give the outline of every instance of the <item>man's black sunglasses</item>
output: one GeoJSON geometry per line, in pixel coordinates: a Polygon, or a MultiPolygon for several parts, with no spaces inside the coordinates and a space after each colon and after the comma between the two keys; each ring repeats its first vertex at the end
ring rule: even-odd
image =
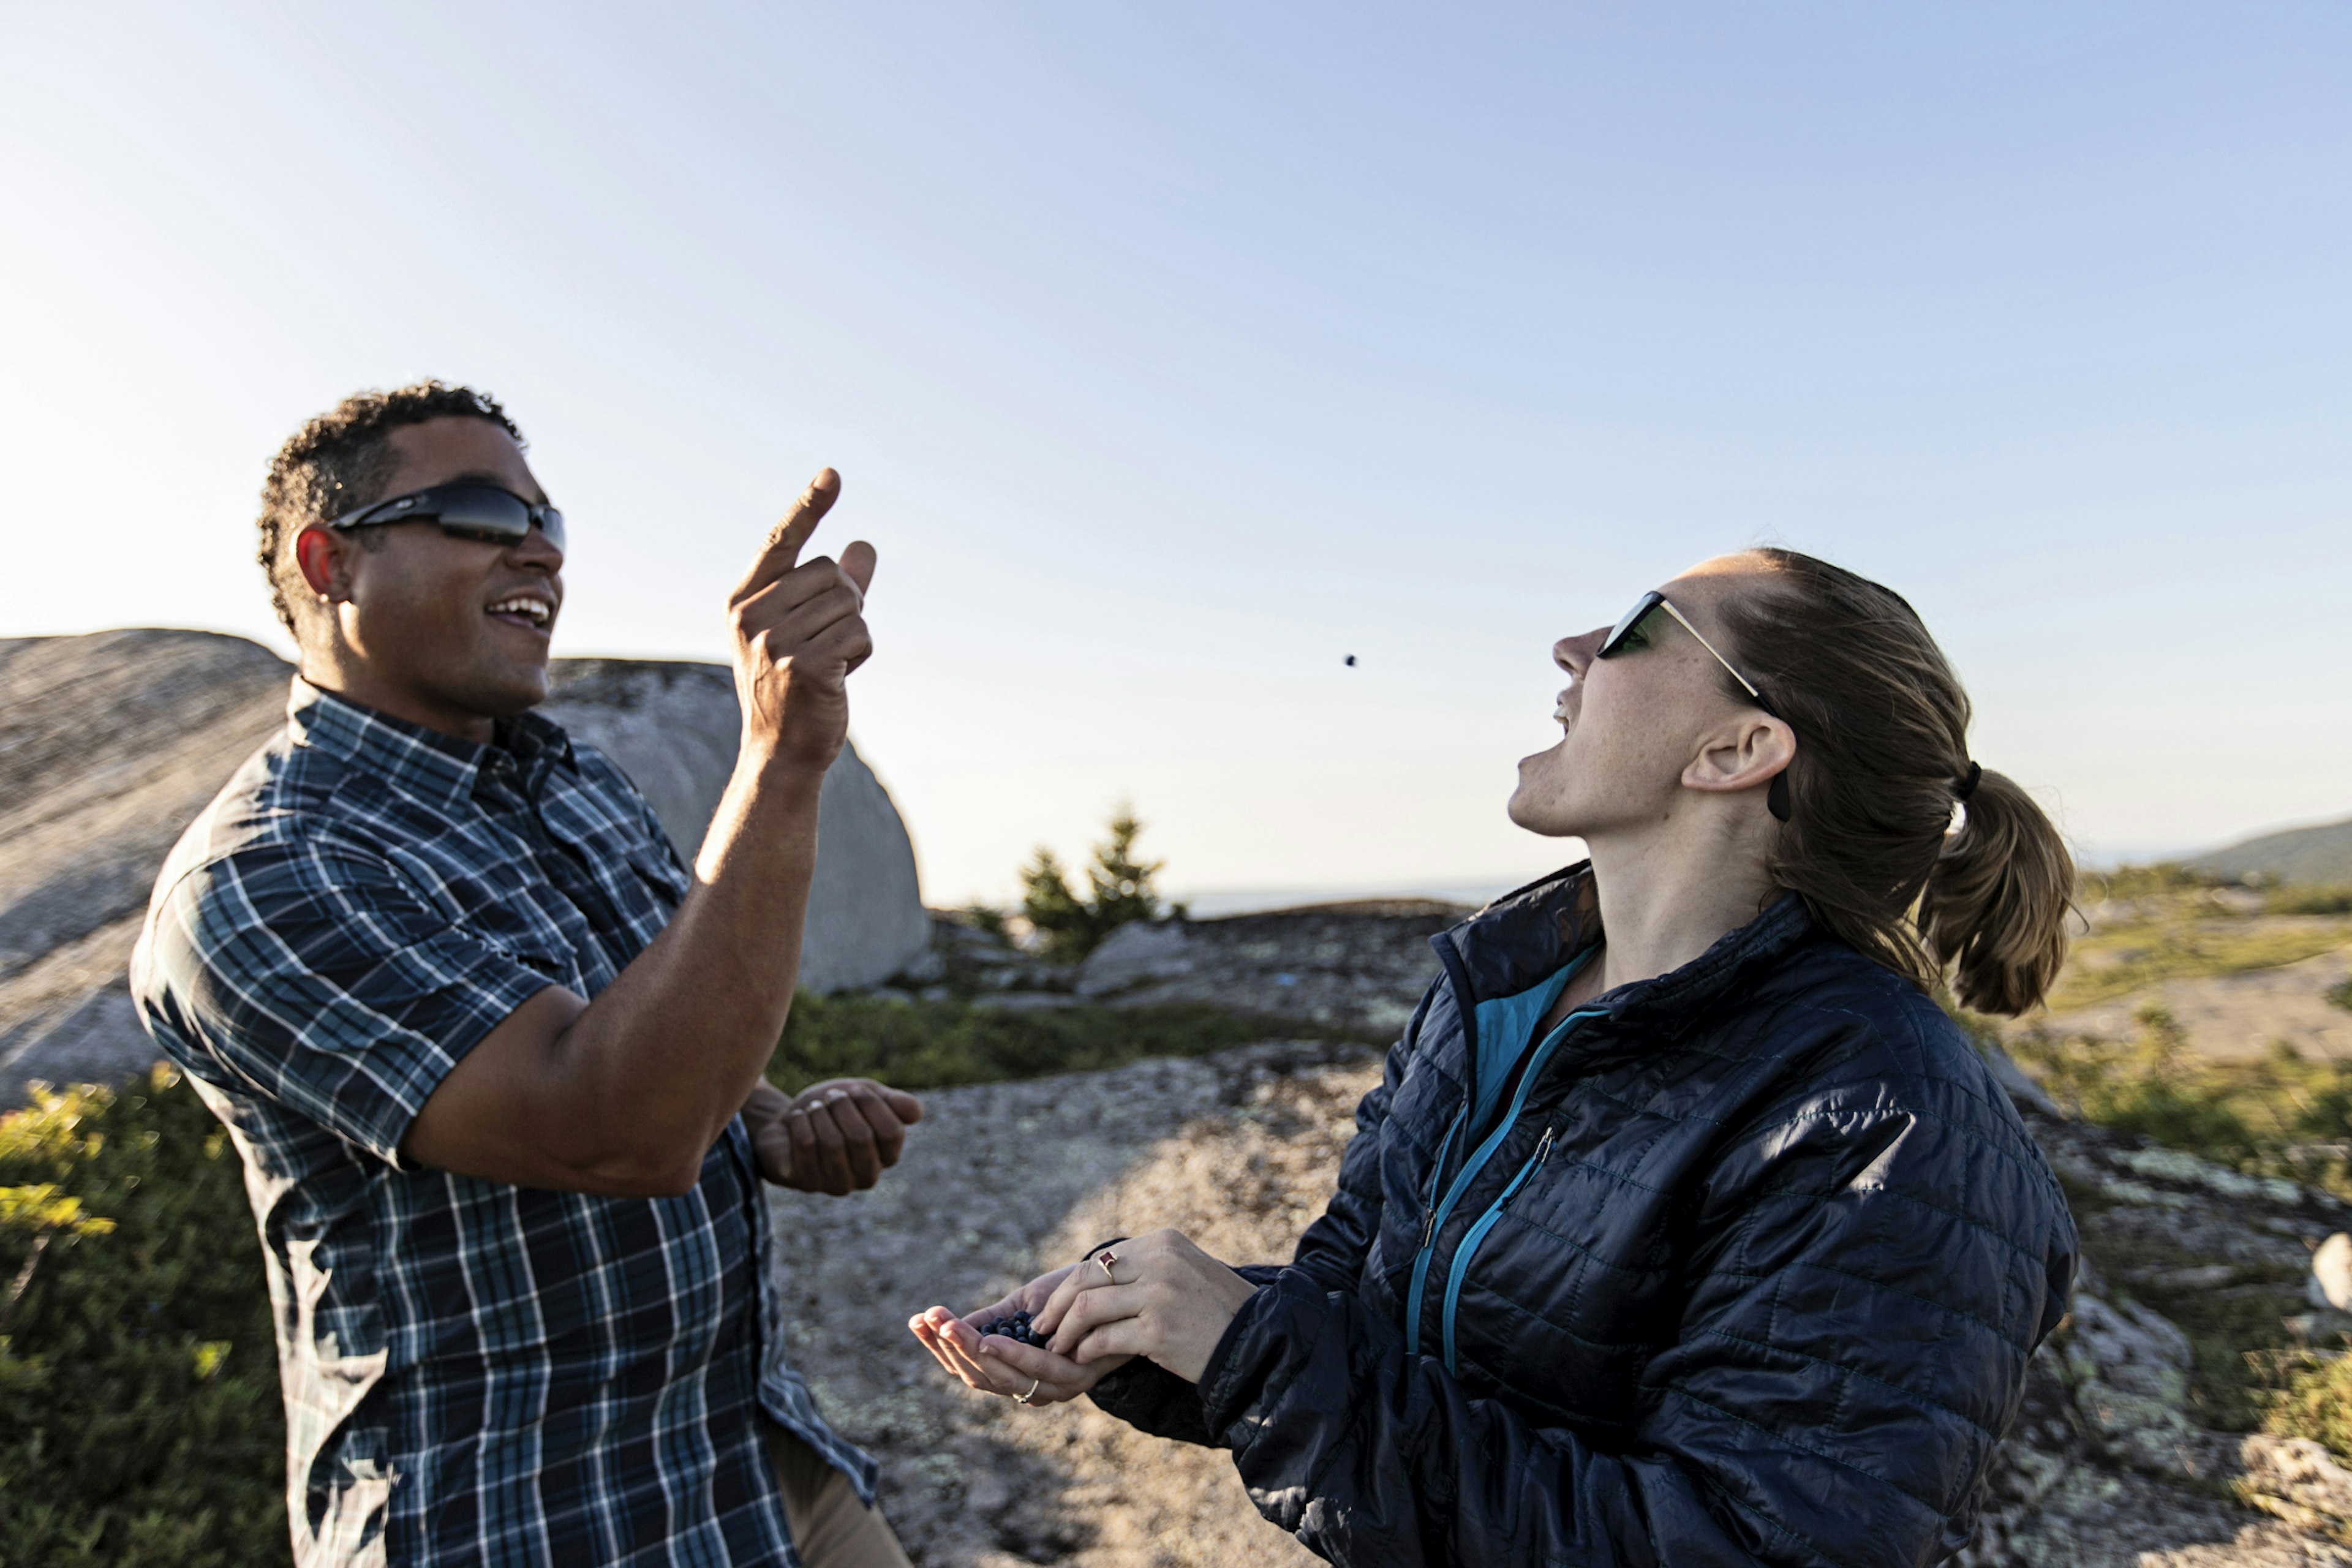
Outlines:
{"type": "Polygon", "coordinates": [[[520,543],[535,525],[559,552],[566,547],[563,516],[553,505],[530,503],[503,488],[478,482],[459,482],[405,493],[352,510],[326,522],[323,526],[339,531],[414,521],[431,521],[450,536],[509,545],[520,543]]]}

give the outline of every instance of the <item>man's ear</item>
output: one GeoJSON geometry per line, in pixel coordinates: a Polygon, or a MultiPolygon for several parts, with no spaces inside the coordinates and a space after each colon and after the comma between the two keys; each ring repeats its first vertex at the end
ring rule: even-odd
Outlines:
{"type": "Polygon", "coordinates": [[[351,587],[349,554],[352,542],[349,537],[316,525],[299,531],[293,545],[296,563],[309,591],[315,596],[331,602],[349,598],[351,587]]]}
{"type": "Polygon", "coordinates": [[[1790,766],[1797,752],[1793,731],[1780,719],[1757,711],[1744,714],[1734,723],[1709,734],[1680,780],[1685,787],[1711,793],[1736,793],[1763,787],[1790,766]]]}

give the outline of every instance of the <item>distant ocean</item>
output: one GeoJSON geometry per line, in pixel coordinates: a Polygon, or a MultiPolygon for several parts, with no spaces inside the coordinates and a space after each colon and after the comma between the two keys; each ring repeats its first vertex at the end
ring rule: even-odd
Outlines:
{"type": "MultiPolygon", "coordinates": [[[[1327,903],[1386,899],[1434,899],[1477,908],[1540,874],[1531,872],[1516,877],[1369,883],[1172,889],[1162,895],[1170,900],[1185,902],[1193,918],[1211,918],[1327,903]]],[[[2075,844],[2073,847],[2081,866],[2104,871],[2123,864],[2142,864],[2182,858],[2193,852],[2174,844],[2075,844]]]]}
{"type": "Polygon", "coordinates": [[[1319,904],[1384,899],[1429,899],[1477,907],[1532,879],[1530,875],[1511,879],[1486,879],[1456,881],[1392,882],[1339,885],[1173,889],[1163,895],[1171,901],[1184,902],[1194,918],[1211,918],[1319,904]]]}

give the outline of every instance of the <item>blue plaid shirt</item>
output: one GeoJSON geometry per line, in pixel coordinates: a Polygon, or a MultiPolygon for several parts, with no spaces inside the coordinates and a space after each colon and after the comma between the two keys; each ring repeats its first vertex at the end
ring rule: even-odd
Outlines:
{"type": "Polygon", "coordinates": [[[695,1190],[673,1199],[621,1199],[519,1187],[413,1165],[398,1151],[410,1122],[452,1065],[529,996],[551,984],[593,998],[665,927],[688,886],[656,818],[617,768],[535,714],[500,724],[498,746],[464,742],[374,712],[295,680],[287,729],[248,761],[179,843],[159,878],[131,978],[145,1024],[232,1133],[264,1245],[289,1422],[289,1506],[299,1564],[795,1564],[757,1415],[762,1410],[843,1469],[870,1503],[875,1463],[830,1432],[784,1356],[782,1301],[761,1263],[769,1231],[761,1180],[740,1117],[709,1152],[695,1190]]]}

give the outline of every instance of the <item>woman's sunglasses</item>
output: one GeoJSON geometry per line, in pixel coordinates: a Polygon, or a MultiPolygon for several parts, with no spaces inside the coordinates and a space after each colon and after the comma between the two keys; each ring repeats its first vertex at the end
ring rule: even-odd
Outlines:
{"type": "Polygon", "coordinates": [[[477,482],[463,482],[425,489],[381,500],[329,521],[322,526],[339,531],[414,521],[433,521],[444,533],[456,537],[509,545],[521,543],[535,525],[559,552],[566,547],[565,527],[562,512],[551,505],[531,503],[501,488],[477,482]]]}
{"type": "MultiPolygon", "coordinates": [[[[1656,620],[1662,613],[1681,626],[1728,672],[1758,707],[1769,715],[1788,722],[1755,684],[1743,675],[1660,591],[1646,592],[1617,622],[1596,651],[1596,658],[1608,658],[1649,646],[1656,620]]],[[[1783,822],[1790,819],[1786,769],[1774,776],[1768,790],[1767,804],[1773,816],[1783,822]]]]}

